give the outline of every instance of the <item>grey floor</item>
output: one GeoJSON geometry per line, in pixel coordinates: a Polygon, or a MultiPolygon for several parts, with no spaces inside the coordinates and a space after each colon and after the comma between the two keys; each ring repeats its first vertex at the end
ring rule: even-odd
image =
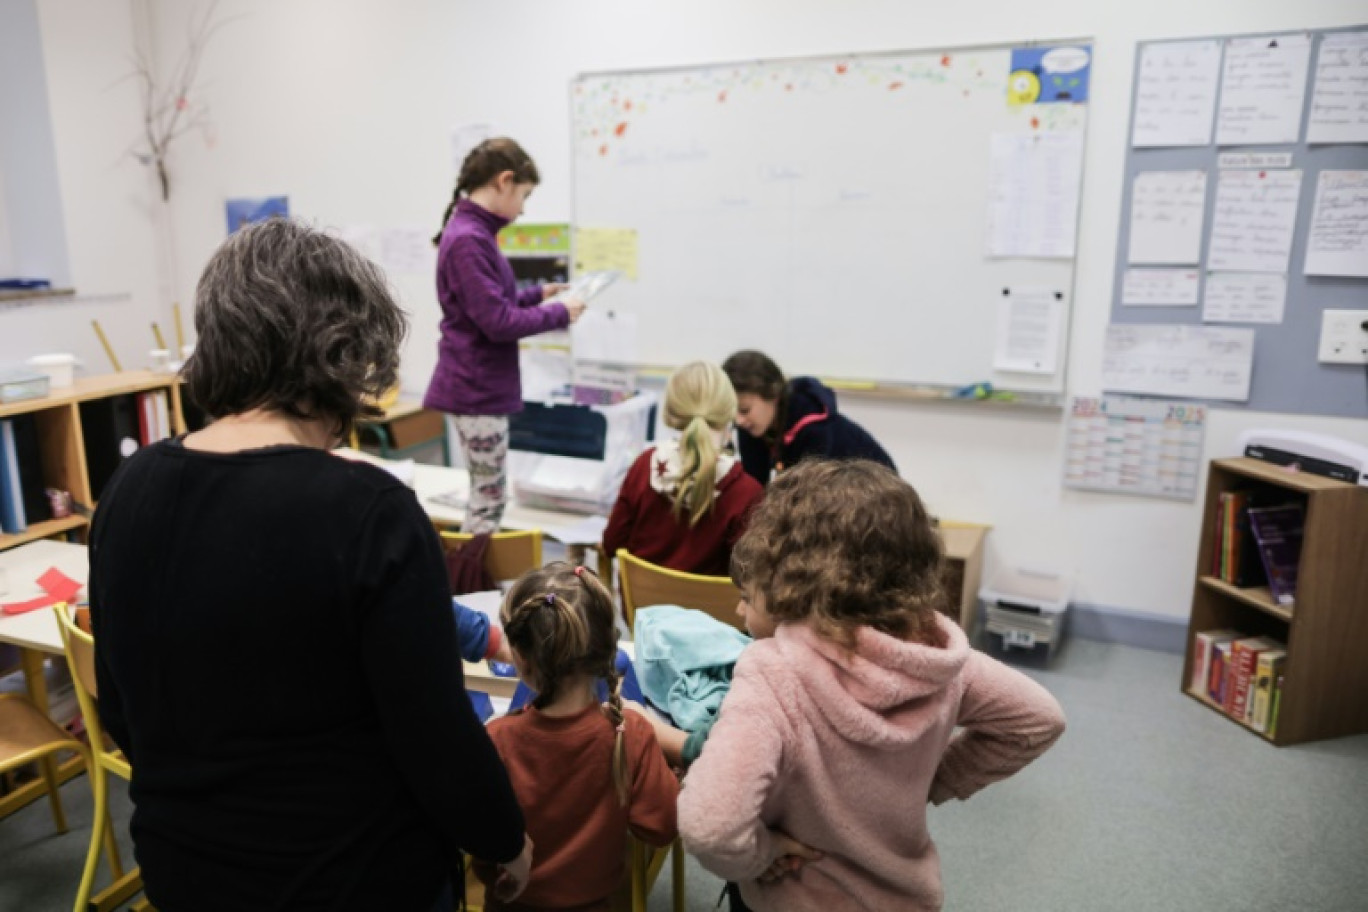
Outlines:
{"type": "MultiPolygon", "coordinates": [[[[1368,908],[1368,735],[1278,750],[1178,693],[1180,656],[1075,639],[1064,646],[1050,670],[1026,670],[1058,696],[1069,718],[1069,731],[1058,745],[1031,768],[965,802],[931,809],[931,828],[942,857],[947,909],[977,912],[1240,909],[1346,912],[1368,908]]],[[[89,831],[90,803],[87,782],[81,777],[63,788],[72,830],[55,836],[45,803],[37,803],[0,823],[0,911],[31,912],[70,910],[89,831]]],[[[721,882],[690,862],[689,910],[714,910],[721,882]]],[[[651,910],[670,909],[668,875],[652,894],[651,910]]],[[[126,823],[129,803],[121,790],[115,798],[117,820],[126,823]]]]}

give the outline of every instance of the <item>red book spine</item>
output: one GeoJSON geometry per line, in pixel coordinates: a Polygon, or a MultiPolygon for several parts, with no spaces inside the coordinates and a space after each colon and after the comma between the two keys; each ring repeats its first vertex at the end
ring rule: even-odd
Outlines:
{"type": "Polygon", "coordinates": [[[1256,666],[1259,650],[1246,645],[1237,643],[1234,651],[1235,661],[1233,668],[1233,682],[1227,710],[1235,718],[1243,720],[1247,712],[1250,687],[1256,666]]]}

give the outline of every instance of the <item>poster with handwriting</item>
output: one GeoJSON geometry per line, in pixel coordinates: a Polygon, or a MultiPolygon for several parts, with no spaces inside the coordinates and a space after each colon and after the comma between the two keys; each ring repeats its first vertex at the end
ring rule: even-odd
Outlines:
{"type": "Polygon", "coordinates": [[[995,370],[1053,375],[1057,370],[1062,332],[1065,296],[1062,290],[1040,287],[1013,286],[1004,289],[998,299],[998,323],[993,366],[995,370]]]}
{"type": "Polygon", "coordinates": [[[1227,40],[1217,123],[1217,145],[1228,145],[1294,143],[1299,137],[1311,42],[1310,36],[1303,33],[1254,38],[1232,38],[1227,40]]]}
{"type": "Polygon", "coordinates": [[[1222,171],[1219,176],[1213,223],[1209,240],[1207,269],[1223,271],[1287,273],[1302,175],[1301,169],[1260,171],[1222,171]]]}
{"type": "Polygon", "coordinates": [[[1218,39],[1147,44],[1142,50],[1138,70],[1132,138],[1132,145],[1136,147],[1202,146],[1210,143],[1219,80],[1222,49],[1218,39]]]}
{"type": "Polygon", "coordinates": [[[1083,131],[1068,130],[1048,133],[995,133],[991,136],[988,213],[988,255],[994,257],[1070,258],[1074,256],[1083,150],[1083,131]]]}
{"type": "Polygon", "coordinates": [[[1261,323],[1281,323],[1283,319],[1287,287],[1286,275],[1267,273],[1210,273],[1207,278],[1203,302],[1203,321],[1210,322],[1261,323]]]}
{"type": "Polygon", "coordinates": [[[1307,143],[1368,143],[1368,30],[1326,35],[1320,45],[1307,132],[1307,143]]]}
{"type": "Polygon", "coordinates": [[[1201,327],[1184,325],[1141,325],[1109,324],[1105,340],[1102,385],[1108,391],[1193,398],[1244,401],[1248,399],[1252,370],[1254,343],[1254,329],[1201,327]]]}
{"type": "Polygon", "coordinates": [[[1195,306],[1199,301],[1200,273],[1197,269],[1164,269],[1160,268],[1140,269],[1126,269],[1123,280],[1121,303],[1127,306],[1195,306]]]}
{"type": "Polygon", "coordinates": [[[1138,173],[1133,180],[1128,262],[1133,265],[1195,265],[1200,261],[1201,241],[1206,194],[1206,172],[1199,170],[1186,171],[1155,171],[1138,173]]]}
{"type": "Polygon", "coordinates": [[[1304,268],[1305,274],[1368,278],[1368,171],[1320,171],[1313,215],[1308,233],[1306,258],[1304,268]]]}

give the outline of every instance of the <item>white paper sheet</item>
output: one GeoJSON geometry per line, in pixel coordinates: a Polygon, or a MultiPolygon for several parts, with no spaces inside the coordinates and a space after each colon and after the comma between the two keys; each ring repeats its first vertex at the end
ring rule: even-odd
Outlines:
{"type": "Polygon", "coordinates": [[[1153,306],[1196,305],[1199,301],[1200,273],[1197,269],[1129,269],[1124,273],[1121,304],[1127,306],[1153,306]]]}
{"type": "Polygon", "coordinates": [[[1224,171],[1220,173],[1206,266],[1209,270],[1222,271],[1287,273],[1302,175],[1301,169],[1275,171],[1224,171]]]}
{"type": "Polygon", "coordinates": [[[1247,401],[1252,371],[1254,329],[1200,327],[1181,325],[1131,325],[1113,324],[1108,326],[1103,359],[1103,388],[1110,391],[1195,398],[1247,401]]]}
{"type": "Polygon", "coordinates": [[[458,178],[466,157],[476,146],[495,135],[493,126],[488,123],[465,123],[452,126],[450,133],[450,143],[452,158],[453,175],[458,178]]]}
{"type": "Polygon", "coordinates": [[[589,308],[571,328],[572,349],[574,360],[626,364],[635,364],[639,362],[638,333],[638,322],[636,314],[589,308]]]}
{"type": "Polygon", "coordinates": [[[1203,321],[1208,322],[1262,323],[1279,323],[1283,322],[1287,285],[1286,278],[1283,274],[1261,273],[1212,273],[1207,276],[1206,288],[1203,300],[1203,321]]]}
{"type": "Polygon", "coordinates": [[[1193,500],[1199,486],[1207,407],[1199,404],[1110,396],[1073,398],[1066,439],[1064,486],[1072,488],[1193,500]]]}
{"type": "Polygon", "coordinates": [[[1314,213],[1308,233],[1307,248],[1304,270],[1307,275],[1327,275],[1353,277],[1368,277],[1368,171],[1322,171],[1319,175],[1314,213]]]}
{"type": "Polygon", "coordinates": [[[1071,130],[1030,134],[994,133],[991,138],[987,254],[994,257],[1070,258],[1074,256],[1083,147],[1083,131],[1071,130]]]}
{"type": "Polygon", "coordinates": [[[1302,33],[1255,38],[1230,38],[1226,43],[1220,103],[1217,119],[1217,145],[1228,145],[1295,143],[1299,137],[1311,42],[1310,35],[1302,33]]]}
{"type": "Polygon", "coordinates": [[[1307,143],[1368,143],[1368,30],[1327,35],[1323,38],[1318,55],[1315,80],[1308,123],[1307,143]]]}
{"type": "Polygon", "coordinates": [[[1205,171],[1159,171],[1141,172],[1134,177],[1131,207],[1128,263],[1133,264],[1194,265],[1200,262],[1201,240],[1205,204],[1207,175],[1205,171]]]}
{"type": "Polygon", "coordinates": [[[1210,144],[1216,102],[1222,49],[1219,40],[1150,43],[1142,49],[1138,72],[1132,136],[1132,145],[1136,147],[1197,146],[1210,144]]]}
{"type": "Polygon", "coordinates": [[[380,264],[387,272],[398,275],[434,275],[436,267],[436,249],[431,242],[433,231],[427,228],[385,228],[379,232],[380,264]]]}
{"type": "Polygon", "coordinates": [[[348,243],[374,263],[379,264],[381,260],[380,231],[372,225],[357,224],[340,226],[328,229],[328,233],[348,243]]]}
{"type": "Polygon", "coordinates": [[[1013,286],[998,298],[998,314],[994,370],[1052,375],[1057,371],[1059,346],[1066,297],[1062,290],[1045,287],[1013,286]]]}

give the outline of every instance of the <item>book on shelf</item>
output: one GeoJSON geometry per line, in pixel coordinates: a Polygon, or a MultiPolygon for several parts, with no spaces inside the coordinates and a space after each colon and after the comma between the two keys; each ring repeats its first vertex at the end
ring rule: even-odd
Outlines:
{"type": "Polygon", "coordinates": [[[1265,732],[1270,739],[1276,737],[1280,706],[1284,683],[1284,674],[1279,674],[1275,676],[1267,725],[1265,732]]]}
{"type": "Polygon", "coordinates": [[[1298,502],[1276,506],[1251,508],[1248,512],[1251,531],[1257,545],[1257,551],[1265,570],[1270,590],[1275,601],[1281,606],[1290,607],[1295,604],[1295,591],[1305,523],[1303,509],[1298,502]]]}
{"type": "Polygon", "coordinates": [[[1232,640],[1213,642],[1207,678],[1206,695],[1210,700],[1220,706],[1224,706],[1229,687],[1232,640]]]}
{"type": "Polygon", "coordinates": [[[1281,677],[1286,658],[1286,650],[1281,647],[1263,651],[1258,657],[1253,688],[1253,696],[1247,721],[1256,731],[1267,732],[1269,723],[1274,684],[1281,677]]]}
{"type": "Polygon", "coordinates": [[[1250,532],[1248,510],[1262,499],[1261,493],[1246,490],[1221,491],[1216,536],[1218,560],[1213,569],[1213,574],[1223,581],[1241,588],[1262,585],[1265,581],[1264,569],[1257,553],[1257,545],[1250,532]]]}
{"type": "Polygon", "coordinates": [[[140,428],[138,403],[135,395],[118,395],[80,402],[79,415],[92,495],[97,502],[106,485],[123,460],[134,453],[140,447],[140,428]]]}
{"type": "Polygon", "coordinates": [[[1190,691],[1204,695],[1207,691],[1207,685],[1213,647],[1217,643],[1229,643],[1242,635],[1231,628],[1198,632],[1194,638],[1194,648],[1190,691]]]}
{"type": "Polygon", "coordinates": [[[1258,658],[1263,652],[1284,646],[1280,642],[1264,636],[1239,638],[1231,643],[1230,680],[1223,705],[1228,715],[1243,722],[1247,721],[1251,683],[1254,679],[1258,658]]]}
{"type": "Polygon", "coordinates": [[[11,535],[25,532],[29,525],[52,517],[45,491],[37,419],[32,414],[22,414],[0,421],[0,530],[11,535]]]}

